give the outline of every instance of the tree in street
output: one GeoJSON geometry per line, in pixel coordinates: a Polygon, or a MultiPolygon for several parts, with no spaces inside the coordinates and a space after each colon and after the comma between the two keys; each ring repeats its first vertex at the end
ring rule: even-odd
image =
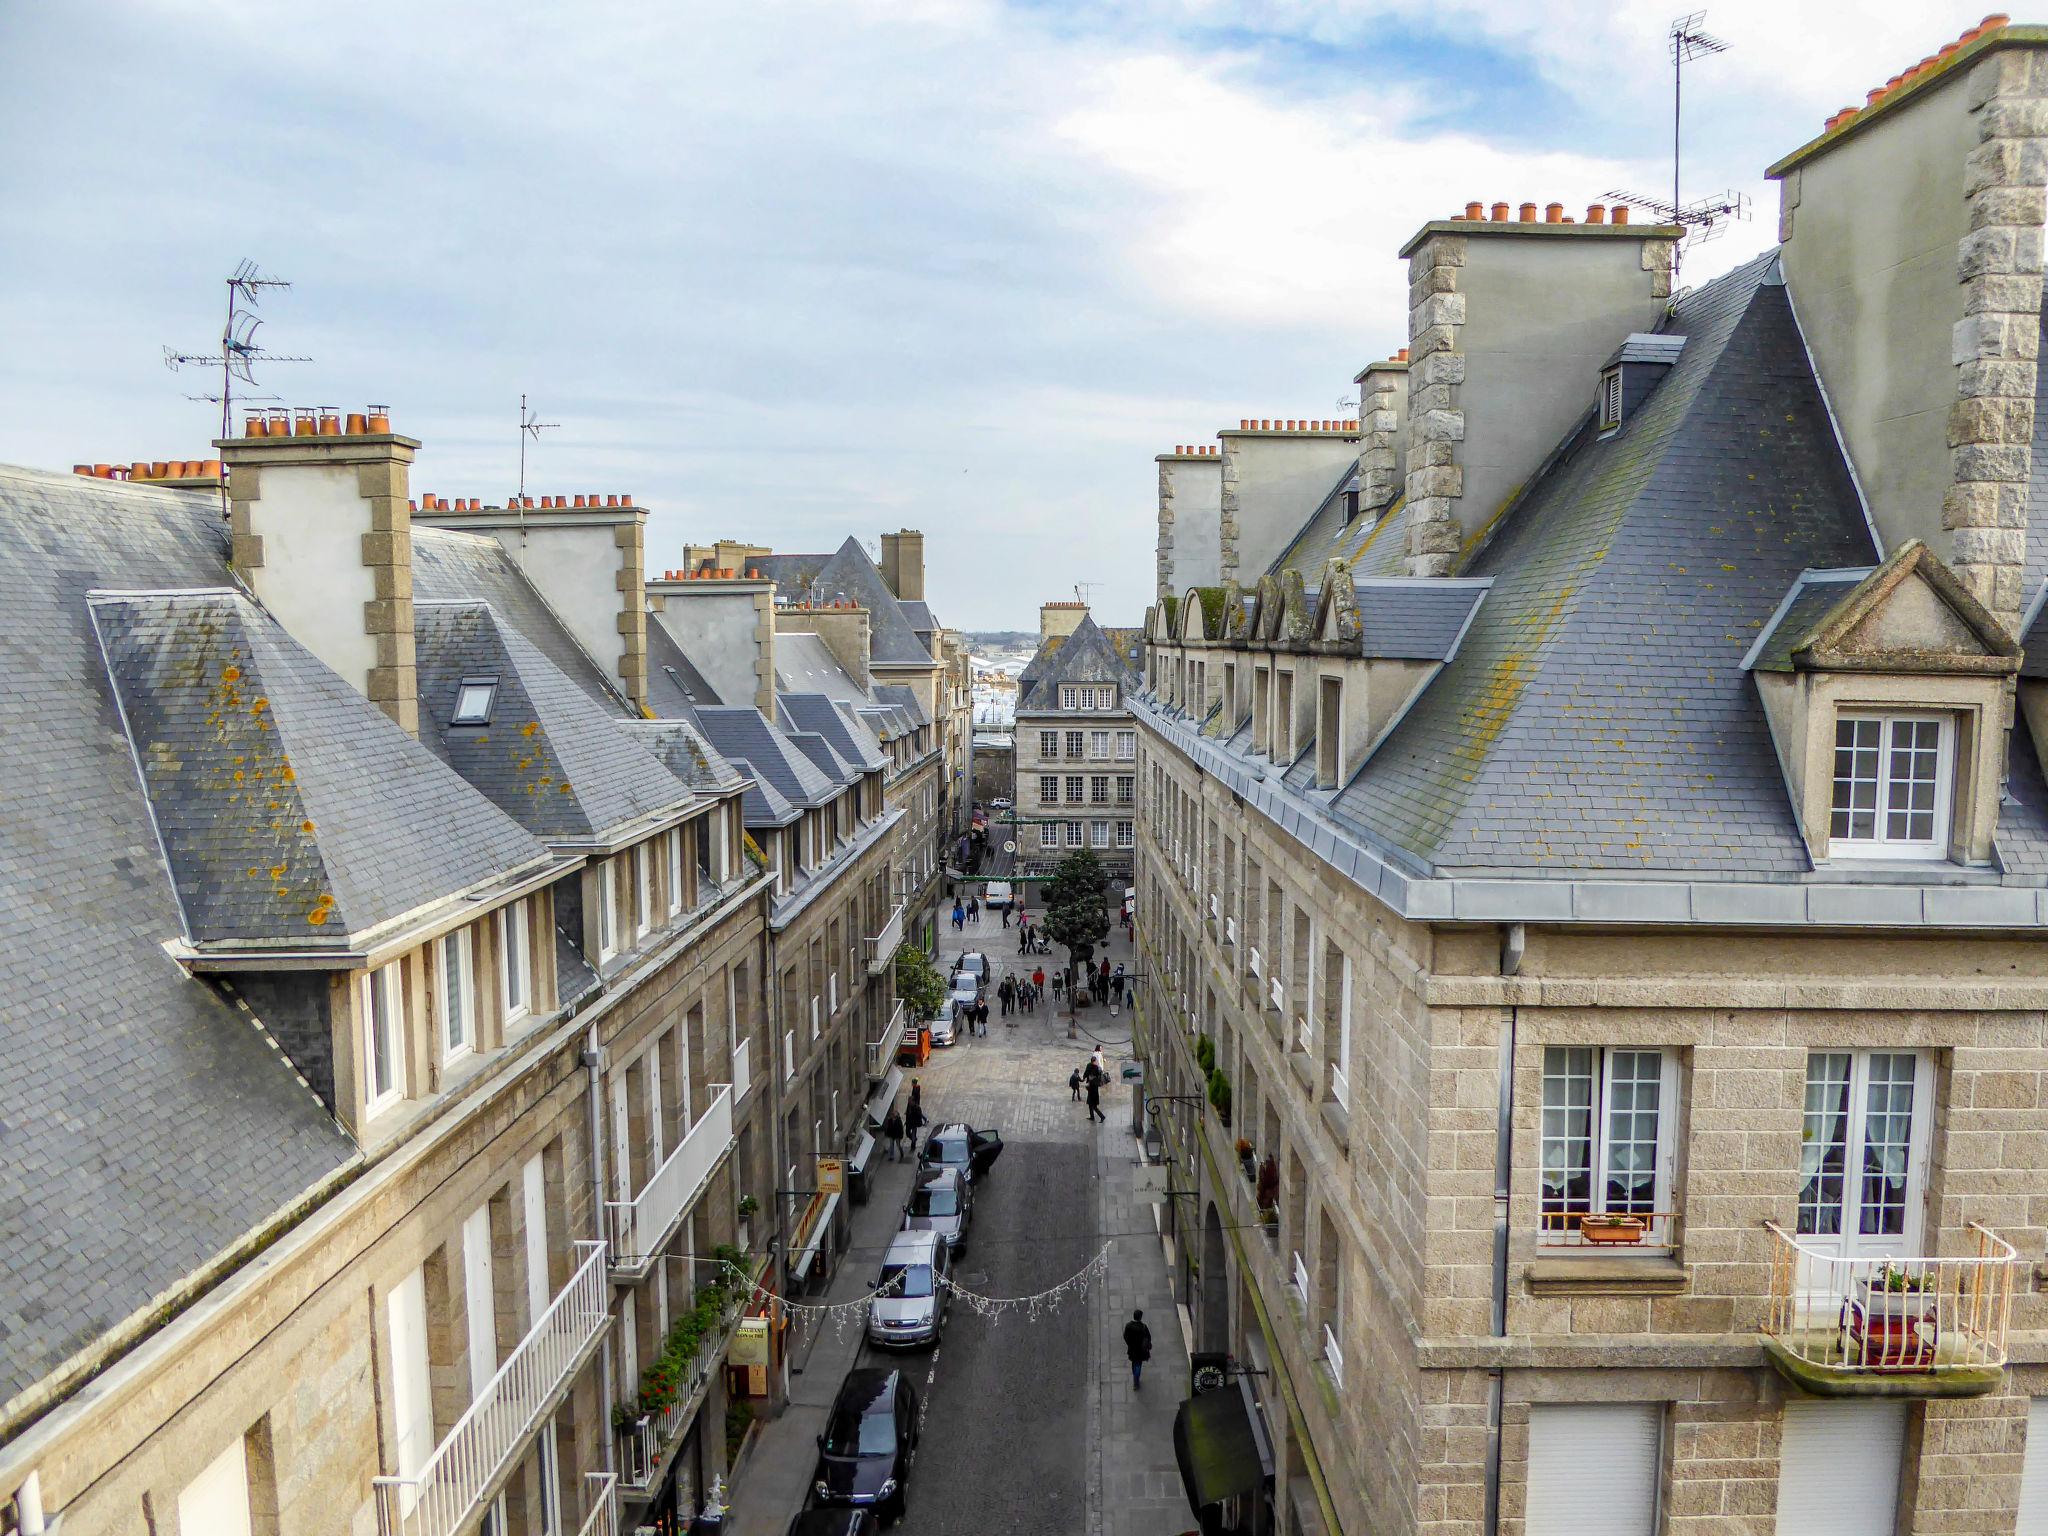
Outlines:
{"type": "Polygon", "coordinates": [[[1042,894],[1045,910],[1043,925],[1050,938],[1068,950],[1068,989],[1071,1009],[1076,977],[1092,958],[1096,947],[1107,939],[1111,923],[1105,901],[1108,877],[1099,859],[1085,848],[1063,859],[1042,894]]]}
{"type": "Polygon", "coordinates": [[[905,943],[897,952],[895,970],[897,995],[913,1018],[921,1022],[936,1017],[945,1006],[947,995],[946,981],[928,954],[915,943],[905,943]]]}

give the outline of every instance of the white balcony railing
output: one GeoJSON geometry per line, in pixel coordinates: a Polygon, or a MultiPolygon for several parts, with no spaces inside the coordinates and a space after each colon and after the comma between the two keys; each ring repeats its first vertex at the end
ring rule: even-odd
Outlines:
{"type": "Polygon", "coordinates": [[[582,1526],[578,1528],[577,1536],[618,1536],[618,1509],[615,1477],[609,1473],[592,1473],[585,1476],[585,1484],[590,1502],[590,1512],[582,1526]]]}
{"type": "Polygon", "coordinates": [[[1237,924],[1234,915],[1225,917],[1225,942],[1233,944],[1237,941],[1237,924]]]}
{"type": "Polygon", "coordinates": [[[630,1425],[621,1440],[621,1485],[631,1494],[647,1494],[657,1485],[680,1441],[701,1408],[707,1390],[725,1356],[744,1307],[738,1297],[728,1301],[721,1324],[703,1339],[669,1407],[659,1414],[642,1415],[630,1425]]]}
{"type": "Polygon", "coordinates": [[[904,908],[900,903],[892,912],[879,933],[868,938],[869,951],[867,970],[870,976],[879,975],[888,969],[903,941],[904,925],[904,908]]]}
{"type": "Polygon", "coordinates": [[[1208,910],[1210,918],[1215,921],[1220,915],[1220,899],[1217,894],[1211,893],[1208,898],[1208,910]]]}
{"type": "Polygon", "coordinates": [[[1292,1254],[1292,1283],[1299,1299],[1306,1305],[1310,1298],[1309,1277],[1301,1254],[1297,1251],[1292,1254]]]}
{"type": "Polygon", "coordinates": [[[1276,977],[1271,980],[1268,991],[1270,1003],[1274,1011],[1284,1015],[1286,1008],[1286,991],[1283,981],[1276,977]]]}
{"type": "Polygon", "coordinates": [[[1340,1388],[1344,1385],[1344,1365],[1343,1354],[1334,1331],[1326,1324],[1323,1330],[1324,1339],[1323,1356],[1335,1384],[1340,1388]]]}
{"type": "Polygon", "coordinates": [[[1254,976],[1262,976],[1262,957],[1259,949],[1256,945],[1248,947],[1248,959],[1247,963],[1250,974],[1254,976]]]}
{"type": "Polygon", "coordinates": [[[880,1036],[866,1042],[866,1071],[869,1080],[878,1081],[887,1076],[902,1042],[905,1025],[904,1003],[898,999],[880,1036]]]}
{"type": "Polygon", "coordinates": [[[1767,1223],[1773,1244],[1770,1300],[1763,1331],[1779,1355],[1823,1380],[1906,1372],[1935,1377],[1995,1374],[2006,1364],[2008,1324],[2019,1265],[2016,1248],[1984,1227],[1971,1222],[1974,1253],[1956,1257],[1843,1257],[1767,1223]]]}
{"type": "Polygon", "coordinates": [[[570,1373],[608,1323],[610,1294],[602,1242],[577,1243],[581,1260],[577,1270],[414,1477],[374,1477],[379,1536],[450,1536],[477,1512],[484,1493],[526,1448],[532,1432],[569,1383],[570,1373]]]}
{"type": "Polygon", "coordinates": [[[702,1192],[720,1158],[733,1143],[731,1085],[716,1085],[705,1111],[631,1202],[606,1202],[614,1269],[632,1269],[650,1263],[682,1217],[702,1192]]]}
{"type": "Polygon", "coordinates": [[[795,1047],[796,1035],[794,1029],[787,1029],[784,1035],[783,1050],[785,1081],[793,1080],[796,1073],[796,1052],[795,1047]]]}
{"type": "Polygon", "coordinates": [[[744,1099],[751,1088],[750,1039],[743,1039],[735,1047],[732,1053],[732,1100],[736,1103],[744,1099]]]}

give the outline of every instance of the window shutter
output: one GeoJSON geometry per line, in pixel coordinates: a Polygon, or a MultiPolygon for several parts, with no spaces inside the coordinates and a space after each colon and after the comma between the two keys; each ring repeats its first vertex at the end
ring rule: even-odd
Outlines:
{"type": "Polygon", "coordinates": [[[1776,1530],[1782,1536],[1857,1536],[1894,1530],[1907,1407],[1906,1403],[1849,1401],[1788,1403],[1783,1410],[1780,1475],[1776,1530]]]}
{"type": "Polygon", "coordinates": [[[179,1530],[189,1533],[204,1532],[211,1536],[249,1536],[252,1530],[245,1443],[239,1435],[178,1495],[177,1506],[179,1530]]]}
{"type": "Polygon", "coordinates": [[[1530,1410],[1525,1536],[1652,1536],[1655,1525],[1663,1404],[1535,1404],[1530,1410]],[[1588,1498],[1588,1477],[1598,1478],[1599,1498],[1588,1498]]]}
{"type": "Polygon", "coordinates": [[[2048,1398],[2036,1397],[2029,1402],[2028,1424],[2015,1536],[2048,1536],[2048,1398]]]}
{"type": "Polygon", "coordinates": [[[1601,422],[1604,427],[1616,425],[1621,421],[1622,393],[1621,377],[1618,369],[1604,375],[1602,381],[1602,395],[1601,422]]]}

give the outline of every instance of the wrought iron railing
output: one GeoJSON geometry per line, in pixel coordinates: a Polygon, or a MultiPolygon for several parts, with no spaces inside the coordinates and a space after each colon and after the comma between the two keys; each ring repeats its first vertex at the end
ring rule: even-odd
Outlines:
{"type": "Polygon", "coordinates": [[[1538,1246],[1574,1248],[1585,1247],[1626,1249],[1637,1248],[1665,1249],[1671,1245],[1672,1212],[1628,1212],[1552,1211],[1539,1212],[1538,1246]]]}

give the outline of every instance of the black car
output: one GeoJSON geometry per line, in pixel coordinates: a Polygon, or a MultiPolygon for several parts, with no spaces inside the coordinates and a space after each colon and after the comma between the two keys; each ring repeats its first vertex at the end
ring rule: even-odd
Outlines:
{"type": "Polygon", "coordinates": [[[787,1536],[876,1536],[881,1527],[872,1511],[862,1507],[811,1508],[797,1515],[788,1530],[787,1536]]]}
{"type": "Polygon", "coordinates": [[[904,1373],[894,1368],[859,1368],[847,1374],[818,1442],[820,1452],[814,1479],[814,1494],[819,1505],[852,1505],[874,1508],[886,1523],[900,1519],[905,1511],[910,1457],[917,1438],[917,1396],[904,1373]]]}
{"type": "Polygon", "coordinates": [[[994,1130],[976,1130],[962,1123],[955,1122],[935,1127],[920,1152],[920,1168],[938,1167],[958,1170],[965,1181],[972,1182],[985,1178],[999,1155],[1003,1145],[999,1132],[994,1130]]]}

